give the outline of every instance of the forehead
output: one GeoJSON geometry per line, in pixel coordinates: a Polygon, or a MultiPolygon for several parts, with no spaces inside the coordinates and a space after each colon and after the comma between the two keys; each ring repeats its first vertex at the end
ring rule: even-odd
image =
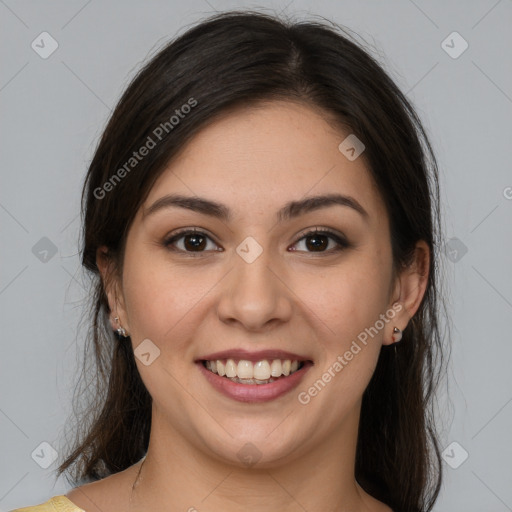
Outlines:
{"type": "Polygon", "coordinates": [[[356,198],[372,216],[386,216],[384,205],[365,162],[364,155],[351,161],[337,147],[350,135],[349,130],[343,130],[327,120],[320,111],[304,104],[288,101],[261,102],[248,108],[238,108],[223,115],[201,130],[180,152],[172,161],[156,182],[145,202],[145,207],[170,192],[206,197],[232,206],[234,210],[258,209],[263,212],[278,209],[286,200],[298,200],[306,196],[339,192],[356,198]]]}

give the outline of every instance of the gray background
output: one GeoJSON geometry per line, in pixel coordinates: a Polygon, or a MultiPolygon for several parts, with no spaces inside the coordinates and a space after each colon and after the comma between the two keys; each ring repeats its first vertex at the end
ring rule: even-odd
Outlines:
{"type": "Polygon", "coordinates": [[[512,324],[512,176],[510,163],[512,96],[512,4],[511,0],[453,1],[302,1],[239,3],[216,0],[113,2],[74,0],[48,2],[0,0],[1,105],[0,272],[0,299],[2,347],[0,381],[0,511],[41,502],[70,488],[63,479],[54,480],[55,462],[45,470],[37,464],[51,461],[47,442],[60,452],[63,430],[69,412],[82,336],[79,326],[87,282],[81,271],[78,257],[79,199],[84,174],[101,131],[120,94],[147,54],[211,11],[245,7],[307,16],[309,12],[325,16],[356,31],[377,48],[377,57],[417,108],[431,136],[441,167],[447,250],[444,262],[453,328],[453,352],[448,381],[449,401],[443,391],[441,401],[443,448],[448,447],[445,457],[446,480],[435,511],[495,512],[512,511],[512,346],[510,335],[512,324]],[[45,60],[30,46],[43,30],[49,32],[60,46],[45,60]],[[462,48],[462,40],[448,38],[451,57],[441,44],[455,30],[470,44],[465,52],[453,59],[462,48]]]}

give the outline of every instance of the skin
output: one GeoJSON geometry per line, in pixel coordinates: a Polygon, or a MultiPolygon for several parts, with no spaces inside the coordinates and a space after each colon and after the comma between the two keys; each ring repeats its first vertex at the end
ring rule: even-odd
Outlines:
{"type": "MultiPolygon", "coordinates": [[[[76,488],[66,495],[79,506],[90,511],[149,510],[250,511],[391,511],[388,507],[365,493],[355,480],[353,472],[361,398],[375,368],[382,344],[391,344],[394,325],[403,330],[420,305],[427,283],[429,251],[423,240],[417,243],[415,262],[394,276],[387,211],[362,157],[350,162],[337,148],[349,133],[342,133],[311,107],[286,101],[277,101],[231,112],[200,131],[158,179],[129,230],[122,276],[107,285],[113,327],[115,316],[130,336],[134,349],[147,337],[160,349],[160,356],[147,367],[136,358],[138,370],[153,399],[151,438],[148,453],[131,505],[128,500],[140,463],[101,481],[76,488]],[[267,403],[239,403],[216,392],[193,363],[199,356],[231,348],[244,348],[252,351],[275,348],[297,353],[315,362],[296,390],[267,403]],[[350,346],[357,336],[396,304],[402,308],[306,406],[297,401],[297,392],[307,390],[350,346]],[[275,214],[286,202],[334,192],[351,196],[365,208],[367,219],[350,207],[333,205],[278,223],[275,214]],[[187,209],[172,207],[144,217],[145,208],[169,193],[198,196],[222,203],[231,210],[232,218],[227,222],[187,209]],[[175,252],[165,245],[165,239],[180,228],[195,228],[208,232],[206,252],[184,253],[186,238],[174,242],[175,252]],[[323,227],[344,235],[351,246],[335,252],[336,241],[325,238],[325,252],[315,251],[302,236],[307,228],[323,227]],[[236,247],[249,235],[263,247],[263,253],[250,265],[236,253],[236,247]],[[262,455],[256,466],[247,467],[236,455],[250,441],[262,455]]],[[[104,280],[113,269],[105,247],[98,249],[97,261],[104,280]]]]}

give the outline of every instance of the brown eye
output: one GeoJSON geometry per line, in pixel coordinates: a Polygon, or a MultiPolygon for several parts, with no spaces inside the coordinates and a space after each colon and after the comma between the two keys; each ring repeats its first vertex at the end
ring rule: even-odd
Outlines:
{"type": "Polygon", "coordinates": [[[194,252],[199,253],[214,250],[219,250],[218,246],[215,244],[207,234],[200,231],[192,230],[186,230],[173,235],[164,241],[164,246],[172,250],[192,253],[194,252]],[[208,242],[211,242],[209,247],[208,242]]]}
{"type": "Polygon", "coordinates": [[[332,253],[350,247],[350,244],[344,239],[335,233],[327,230],[314,229],[306,233],[294,244],[295,246],[303,243],[303,249],[294,249],[292,250],[303,252],[332,253]]]}
{"type": "Polygon", "coordinates": [[[197,234],[190,234],[183,237],[184,241],[184,245],[187,250],[195,251],[196,250],[203,250],[206,246],[206,239],[203,235],[197,234]]]}
{"type": "Polygon", "coordinates": [[[329,244],[329,240],[327,236],[315,234],[316,235],[312,235],[305,237],[306,241],[306,246],[308,250],[315,251],[322,251],[326,249],[329,244]]]}

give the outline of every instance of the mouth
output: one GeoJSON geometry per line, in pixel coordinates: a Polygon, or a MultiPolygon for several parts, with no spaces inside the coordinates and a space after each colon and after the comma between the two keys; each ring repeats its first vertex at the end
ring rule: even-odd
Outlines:
{"type": "Polygon", "coordinates": [[[238,350],[234,351],[212,354],[194,361],[203,375],[215,390],[232,399],[243,402],[264,402],[275,399],[284,395],[296,387],[309,369],[314,365],[313,361],[294,354],[281,351],[265,351],[253,353],[238,350]]]}
{"type": "Polygon", "coordinates": [[[253,363],[251,360],[231,359],[202,360],[201,362],[204,367],[214,374],[232,381],[239,384],[256,385],[261,385],[268,384],[289,376],[302,369],[306,361],[292,360],[288,359],[283,360],[279,359],[263,359],[253,363]]]}

